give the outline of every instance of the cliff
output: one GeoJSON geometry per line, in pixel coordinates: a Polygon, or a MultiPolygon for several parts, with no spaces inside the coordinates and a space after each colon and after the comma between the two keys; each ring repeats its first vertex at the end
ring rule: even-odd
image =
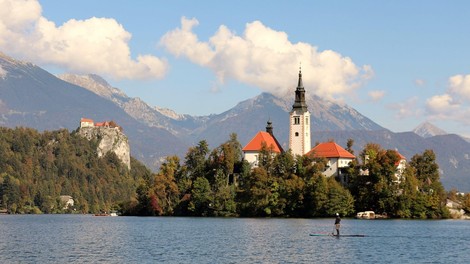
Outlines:
{"type": "Polygon", "coordinates": [[[104,155],[110,151],[113,151],[122,162],[130,169],[130,148],[127,136],[117,127],[82,127],[78,129],[78,133],[83,136],[90,140],[94,138],[99,139],[99,143],[97,149],[98,158],[104,155]]]}

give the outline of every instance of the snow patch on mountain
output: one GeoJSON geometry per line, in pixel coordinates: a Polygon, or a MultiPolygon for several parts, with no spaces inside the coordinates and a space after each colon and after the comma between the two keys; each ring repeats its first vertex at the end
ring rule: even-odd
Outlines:
{"type": "Polygon", "coordinates": [[[414,133],[424,138],[427,138],[439,135],[445,135],[449,134],[445,131],[428,122],[424,122],[421,124],[413,130],[414,133]]]}

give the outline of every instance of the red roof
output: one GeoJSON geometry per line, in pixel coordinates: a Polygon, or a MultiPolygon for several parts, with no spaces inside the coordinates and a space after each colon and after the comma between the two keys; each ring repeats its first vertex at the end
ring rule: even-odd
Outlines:
{"type": "Polygon", "coordinates": [[[99,122],[95,124],[95,126],[100,127],[105,126],[109,126],[109,122],[107,121],[103,122],[99,122]]]}
{"type": "Polygon", "coordinates": [[[93,123],[94,121],[91,119],[85,118],[81,118],[81,122],[89,122],[93,123]]]}
{"type": "Polygon", "coordinates": [[[265,142],[267,147],[270,148],[272,147],[272,150],[277,153],[278,153],[282,152],[282,148],[278,143],[276,139],[270,134],[266,132],[262,131],[259,131],[252,139],[243,149],[243,151],[257,151],[261,150],[262,146],[262,142],[265,142]]]}
{"type": "Polygon", "coordinates": [[[406,157],[405,157],[400,153],[396,150],[395,151],[398,156],[399,156],[399,160],[395,163],[395,166],[398,166],[399,165],[401,160],[406,160],[406,157]]]}
{"type": "Polygon", "coordinates": [[[350,158],[354,160],[355,156],[334,142],[325,142],[319,144],[309,151],[306,155],[313,155],[314,157],[333,158],[350,158]]]}

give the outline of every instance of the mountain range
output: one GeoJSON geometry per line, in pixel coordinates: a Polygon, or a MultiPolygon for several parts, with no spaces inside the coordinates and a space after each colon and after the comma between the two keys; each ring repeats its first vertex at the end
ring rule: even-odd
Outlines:
{"type": "MultiPolygon", "coordinates": [[[[31,127],[40,130],[53,130],[63,128],[74,130],[79,126],[80,117],[90,118],[98,122],[112,120],[122,127],[129,138],[132,156],[140,160],[155,171],[164,158],[169,155],[177,155],[183,158],[188,148],[201,140],[207,140],[211,148],[216,147],[228,139],[231,133],[236,133],[241,144],[245,145],[259,130],[264,130],[268,119],[273,123],[275,135],[283,147],[287,149],[289,111],[292,107],[295,86],[292,90],[292,98],[279,98],[267,93],[263,93],[253,98],[241,102],[234,107],[222,113],[205,116],[193,116],[186,114],[179,114],[169,109],[150,106],[139,98],[131,98],[99,76],[91,74],[87,75],[65,74],[56,76],[31,63],[19,61],[0,53],[0,126],[12,127],[19,126],[31,127]]],[[[344,147],[349,138],[354,140],[353,150],[357,155],[368,142],[378,143],[385,149],[396,149],[409,159],[416,154],[420,154],[426,149],[434,149],[441,172],[441,180],[447,190],[454,188],[466,192],[470,191],[470,143],[458,135],[449,134],[429,123],[423,123],[413,131],[396,133],[382,127],[349,106],[340,104],[307,94],[307,104],[311,115],[312,143],[333,140],[344,147]]]]}

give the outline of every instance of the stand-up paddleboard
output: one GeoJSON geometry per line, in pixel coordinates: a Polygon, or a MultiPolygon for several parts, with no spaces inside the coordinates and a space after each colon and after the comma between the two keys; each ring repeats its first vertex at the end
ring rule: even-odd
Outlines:
{"type": "Polygon", "coordinates": [[[331,234],[310,234],[310,236],[334,236],[331,234]]]}
{"type": "MultiPolygon", "coordinates": [[[[341,235],[338,237],[366,237],[366,235],[360,234],[355,234],[351,235],[341,235]]],[[[310,236],[335,236],[335,237],[338,235],[328,234],[310,234],[310,236]]]]}

